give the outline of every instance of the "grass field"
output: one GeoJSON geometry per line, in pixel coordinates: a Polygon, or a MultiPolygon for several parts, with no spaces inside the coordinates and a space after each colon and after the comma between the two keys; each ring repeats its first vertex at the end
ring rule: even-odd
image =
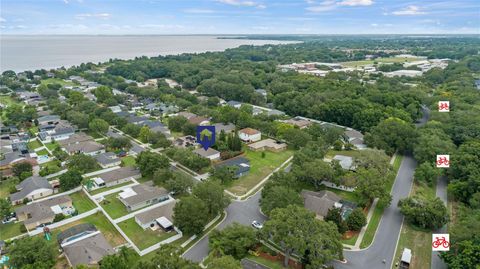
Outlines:
{"type": "Polygon", "coordinates": [[[73,204],[73,205],[78,212],[80,214],[88,211],[95,208],[96,206],[93,201],[91,201],[83,191],[78,191],[80,192],[76,192],[69,195],[72,200],[73,204]]]}
{"type": "MultiPolygon", "coordinates": [[[[395,262],[399,260],[404,248],[408,248],[412,250],[412,257],[411,268],[428,269],[431,267],[431,257],[432,253],[431,248],[431,231],[416,227],[409,223],[404,221],[397,247],[395,255],[395,262]]],[[[414,182],[410,196],[413,195],[420,195],[426,197],[435,197],[435,186],[429,186],[425,184],[414,182]]]]}
{"type": "MultiPolygon", "coordinates": [[[[245,258],[251,260],[267,267],[273,269],[284,269],[287,267],[283,267],[283,263],[279,261],[271,261],[262,257],[258,257],[250,254],[245,258]]],[[[289,267],[287,268],[291,268],[293,267],[289,267]]]]}
{"type": "Polygon", "coordinates": [[[28,142],[28,147],[30,150],[34,150],[34,149],[42,147],[42,145],[36,138],[36,140],[28,142]]]}
{"type": "Polygon", "coordinates": [[[339,151],[333,150],[328,150],[325,156],[327,158],[332,158],[336,155],[343,155],[347,156],[354,157],[358,158],[359,157],[361,153],[359,151],[355,150],[343,150],[339,151]]]}
{"type": "Polygon", "coordinates": [[[280,152],[273,152],[265,151],[265,158],[262,158],[262,152],[256,152],[245,149],[245,153],[244,157],[250,160],[250,172],[246,175],[236,180],[234,180],[228,188],[228,190],[238,195],[244,194],[250,190],[269,174],[278,167],[290,157],[294,154],[292,150],[287,150],[280,152]]]}
{"type": "Polygon", "coordinates": [[[99,193],[100,193],[113,189],[121,187],[132,183],[132,181],[128,181],[114,186],[101,188],[97,189],[94,190],[89,192],[91,195],[95,195],[99,193]]]}
{"type": "Polygon", "coordinates": [[[343,65],[347,67],[354,67],[372,64],[374,64],[374,62],[383,63],[400,63],[418,61],[422,59],[416,58],[396,57],[390,57],[388,58],[379,58],[372,60],[353,61],[340,63],[343,65]]]}
{"type": "Polygon", "coordinates": [[[59,160],[53,160],[45,163],[41,164],[40,163],[40,168],[43,168],[48,166],[49,167],[60,167],[61,163],[59,160]]]}
{"type": "Polygon", "coordinates": [[[41,84],[47,85],[50,84],[59,84],[63,86],[73,86],[76,84],[72,82],[67,82],[62,79],[54,78],[49,78],[41,81],[41,84]]]}
{"type": "Polygon", "coordinates": [[[10,193],[9,191],[11,187],[14,187],[18,182],[13,180],[10,178],[11,179],[4,180],[0,180],[0,198],[4,198],[9,197],[10,193]]]}
{"type": "Polygon", "coordinates": [[[136,162],[135,157],[131,156],[126,156],[121,159],[122,163],[122,166],[135,166],[136,164],[136,162]]]}
{"type": "Polygon", "coordinates": [[[42,149],[42,150],[36,152],[37,155],[40,156],[45,155],[49,155],[49,153],[46,149],[42,149]]]}
{"type": "Polygon", "coordinates": [[[0,240],[5,240],[19,235],[22,234],[20,230],[20,227],[24,224],[21,222],[13,223],[12,221],[12,223],[2,224],[0,222],[0,240]]]}
{"type": "Polygon", "coordinates": [[[116,197],[120,193],[118,192],[105,196],[105,200],[100,203],[100,204],[110,216],[114,219],[121,217],[129,213],[126,208],[124,204],[116,197]],[[105,201],[109,201],[106,204],[105,201]]]}
{"type": "Polygon", "coordinates": [[[160,229],[156,231],[151,230],[149,228],[145,230],[136,223],[134,217],[126,220],[122,222],[118,223],[119,226],[123,231],[135,244],[140,249],[144,249],[162,241],[177,234],[175,231],[167,233],[160,229]]]}

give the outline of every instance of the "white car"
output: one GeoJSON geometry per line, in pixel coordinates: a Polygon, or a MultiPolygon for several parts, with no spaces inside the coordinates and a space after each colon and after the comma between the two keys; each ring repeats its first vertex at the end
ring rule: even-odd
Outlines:
{"type": "Polygon", "coordinates": [[[261,229],[263,228],[263,224],[262,224],[259,222],[255,220],[254,220],[251,225],[253,225],[251,226],[257,229],[261,229]]]}

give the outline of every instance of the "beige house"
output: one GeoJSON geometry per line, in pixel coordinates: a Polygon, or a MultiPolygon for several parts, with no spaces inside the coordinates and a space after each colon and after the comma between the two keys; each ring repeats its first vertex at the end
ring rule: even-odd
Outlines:
{"type": "Polygon", "coordinates": [[[33,200],[39,199],[53,194],[53,188],[46,178],[38,176],[32,176],[22,181],[20,184],[16,185],[16,189],[19,191],[10,195],[10,200],[13,205],[17,205],[22,203],[24,199],[33,200]]]}
{"type": "Polygon", "coordinates": [[[33,203],[23,206],[15,210],[18,220],[19,221],[23,221],[25,227],[29,230],[35,229],[39,225],[52,223],[54,221],[55,215],[59,214],[63,214],[68,215],[69,213],[73,213],[74,210],[71,198],[67,195],[64,195],[33,203]]]}
{"type": "Polygon", "coordinates": [[[267,150],[275,152],[283,151],[287,148],[287,144],[276,141],[272,139],[268,138],[248,145],[249,149],[253,151],[262,151],[267,150]]]}
{"type": "Polygon", "coordinates": [[[238,132],[239,137],[242,141],[247,142],[256,142],[260,140],[261,140],[261,132],[255,129],[251,128],[245,128],[239,131],[238,132]]]}

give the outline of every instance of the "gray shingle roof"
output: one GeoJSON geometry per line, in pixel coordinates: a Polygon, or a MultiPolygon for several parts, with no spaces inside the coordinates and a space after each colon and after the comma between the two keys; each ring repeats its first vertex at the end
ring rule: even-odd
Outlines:
{"type": "Polygon", "coordinates": [[[49,182],[43,177],[35,176],[33,176],[26,179],[16,186],[17,190],[19,190],[19,192],[14,193],[10,195],[10,200],[13,201],[23,200],[30,193],[35,190],[44,188],[53,190],[53,189],[49,182]]]}
{"type": "Polygon", "coordinates": [[[241,174],[249,171],[250,169],[250,161],[247,159],[243,157],[235,157],[237,158],[233,158],[220,163],[215,166],[215,168],[217,168],[225,166],[234,166],[238,168],[236,171],[236,175],[240,175],[241,174]]]}
{"type": "Polygon", "coordinates": [[[23,222],[25,224],[34,223],[41,220],[52,217],[55,215],[51,208],[53,206],[62,204],[67,203],[72,201],[68,195],[64,195],[45,200],[40,202],[32,203],[19,208],[15,211],[17,215],[26,214],[32,216],[23,222]]]}
{"type": "Polygon", "coordinates": [[[329,209],[334,208],[336,204],[340,202],[341,198],[334,193],[330,191],[324,191],[316,192],[304,190],[301,193],[304,200],[304,207],[315,213],[319,216],[325,217],[327,214],[329,209]]]}
{"type": "Polygon", "coordinates": [[[106,183],[118,180],[121,180],[130,177],[138,177],[141,175],[140,170],[137,169],[133,167],[122,167],[117,169],[113,170],[100,174],[99,174],[95,176],[100,178],[106,183]]]}
{"type": "Polygon", "coordinates": [[[155,208],[141,213],[136,215],[135,218],[137,218],[143,225],[163,216],[173,222],[173,209],[177,201],[173,200],[173,202],[170,202],[161,206],[155,208]]]}
{"type": "Polygon", "coordinates": [[[157,197],[161,197],[167,195],[168,195],[168,191],[166,189],[157,187],[155,186],[150,186],[146,184],[142,184],[131,187],[131,189],[137,194],[123,199],[123,201],[128,205],[133,206],[144,202],[157,197]]]}
{"type": "Polygon", "coordinates": [[[107,165],[119,162],[122,161],[112,152],[104,152],[106,153],[102,153],[95,156],[96,161],[102,165],[107,165]]]}
{"type": "Polygon", "coordinates": [[[72,266],[74,267],[81,264],[94,265],[98,263],[104,256],[109,255],[114,253],[112,246],[108,243],[104,236],[99,232],[94,235],[70,244],[63,247],[64,252],[72,266]]]}

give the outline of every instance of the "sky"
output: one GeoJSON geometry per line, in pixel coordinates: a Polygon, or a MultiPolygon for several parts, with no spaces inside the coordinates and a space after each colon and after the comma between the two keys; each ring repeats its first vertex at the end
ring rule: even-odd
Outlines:
{"type": "Polygon", "coordinates": [[[273,0],[88,0],[1,0],[0,5],[0,34],[184,34],[480,34],[480,0],[441,1],[419,0],[273,0]]]}

